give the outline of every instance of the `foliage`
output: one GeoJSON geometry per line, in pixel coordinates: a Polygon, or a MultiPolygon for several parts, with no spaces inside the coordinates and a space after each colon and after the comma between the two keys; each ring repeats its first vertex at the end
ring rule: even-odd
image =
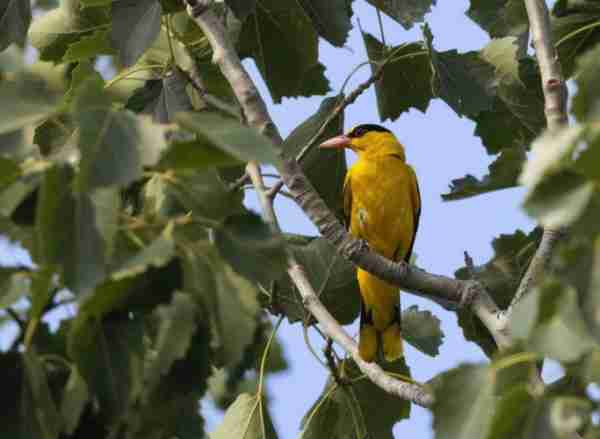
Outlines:
{"type": "MultiPolygon", "coordinates": [[[[5,0],[0,11],[0,232],[27,248],[33,267],[0,267],[0,308],[19,325],[19,336],[0,356],[4,405],[2,424],[7,437],[56,439],[86,437],[207,438],[198,401],[209,397],[227,413],[211,438],[276,438],[264,376],[288,368],[270,316],[312,326],[297,290],[285,273],[289,253],[294,255],[331,314],[342,324],[352,323],[360,313],[355,268],[321,237],[275,235],[262,219],[243,205],[243,188],[234,183],[248,160],[271,165],[300,154],[344,98],[342,93],[323,99],[313,115],[297,126],[280,147],[247,126],[227,80],[211,62],[212,52],[206,37],[176,0],[39,0],[35,2],[5,0]],[[97,62],[102,57],[117,74],[107,82],[97,62]],[[50,330],[45,320],[56,312],[63,316],[57,329],[50,330]],[[37,49],[38,59],[32,64],[24,57],[27,46],[37,49]]],[[[553,7],[552,28],[565,75],[577,83],[571,107],[574,125],[552,133],[544,132],[544,103],[537,61],[527,51],[529,28],[522,0],[471,0],[467,15],[491,36],[488,44],[477,51],[437,50],[442,37],[423,24],[423,38],[394,47],[361,29],[372,72],[383,71],[374,85],[380,119],[394,121],[413,108],[425,113],[432,99],[441,99],[459,116],[473,120],[476,134],[492,159],[487,176],[454,178],[444,200],[462,199],[521,185],[526,192],[523,208],[544,227],[570,227],[551,262],[551,274],[515,307],[510,329],[518,343],[500,356],[490,333],[470,311],[460,310],[457,318],[466,339],[477,343],[492,361],[486,365],[462,365],[433,378],[425,387],[435,393],[434,428],[438,438],[562,437],[576,431],[593,438],[599,431],[590,421],[599,406],[584,389],[600,380],[600,90],[596,76],[600,68],[600,6],[596,0],[558,0],[553,7]],[[536,362],[546,357],[559,361],[567,371],[564,381],[539,392],[529,381],[536,362]]],[[[274,103],[290,97],[323,95],[341,86],[326,79],[327,59],[319,55],[320,38],[338,48],[344,46],[353,24],[352,0],[223,0],[214,5],[240,56],[254,60],[274,103]]],[[[300,423],[303,438],[391,437],[394,424],[410,416],[410,404],[378,389],[348,358],[338,360],[325,388],[300,423]]],[[[501,235],[492,241],[494,256],[487,262],[458,268],[456,278],[480,280],[500,307],[508,307],[537,245],[542,229],[501,235]]],[[[304,173],[336,215],[341,216],[341,194],[347,166],[343,152],[307,150],[301,162],[304,173]]],[[[425,354],[437,356],[444,339],[437,316],[412,306],[402,312],[404,339],[425,354]]],[[[404,30],[425,21],[436,0],[368,0],[374,11],[388,15],[404,30]]],[[[315,140],[342,133],[345,119],[342,111],[315,140]]],[[[399,380],[411,381],[409,369],[403,361],[384,367],[399,380]]]]}

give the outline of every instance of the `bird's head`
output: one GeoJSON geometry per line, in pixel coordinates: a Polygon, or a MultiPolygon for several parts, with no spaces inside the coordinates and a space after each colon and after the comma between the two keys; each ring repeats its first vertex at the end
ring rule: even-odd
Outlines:
{"type": "Polygon", "coordinates": [[[379,125],[371,124],[361,124],[353,128],[345,134],[331,138],[320,145],[320,148],[350,148],[361,157],[369,157],[389,155],[393,155],[400,156],[404,161],[405,157],[404,148],[398,141],[392,132],[386,128],[379,125]]]}

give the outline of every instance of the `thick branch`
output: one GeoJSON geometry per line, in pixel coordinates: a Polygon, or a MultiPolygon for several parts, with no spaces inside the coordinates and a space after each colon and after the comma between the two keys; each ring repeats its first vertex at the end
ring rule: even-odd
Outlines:
{"type": "MultiPolygon", "coordinates": [[[[544,106],[547,125],[548,130],[555,130],[568,124],[568,118],[566,109],[567,105],[568,91],[562,74],[558,57],[552,40],[549,12],[545,0],[524,0],[531,29],[532,40],[539,66],[545,105],[544,106]]],[[[562,230],[545,229],[539,246],[523,278],[508,310],[508,316],[517,302],[538,283],[546,269],[551,258],[554,248],[562,235],[562,230]]]]}

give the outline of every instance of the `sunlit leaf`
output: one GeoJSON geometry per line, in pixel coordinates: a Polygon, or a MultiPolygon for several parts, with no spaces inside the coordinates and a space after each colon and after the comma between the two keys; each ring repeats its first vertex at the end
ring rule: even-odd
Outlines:
{"type": "Polygon", "coordinates": [[[240,395],[232,405],[227,409],[223,421],[214,432],[210,434],[210,439],[227,439],[231,438],[256,439],[276,439],[277,435],[274,428],[266,407],[260,396],[254,396],[246,393],[240,395]]]}

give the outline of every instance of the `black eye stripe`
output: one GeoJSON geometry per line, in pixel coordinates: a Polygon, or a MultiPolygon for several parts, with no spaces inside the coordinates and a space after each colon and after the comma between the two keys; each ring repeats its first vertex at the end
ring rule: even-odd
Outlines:
{"type": "Polygon", "coordinates": [[[364,124],[356,127],[348,134],[348,137],[357,138],[362,136],[371,131],[382,132],[392,132],[386,128],[379,125],[373,124],[364,124]]]}

